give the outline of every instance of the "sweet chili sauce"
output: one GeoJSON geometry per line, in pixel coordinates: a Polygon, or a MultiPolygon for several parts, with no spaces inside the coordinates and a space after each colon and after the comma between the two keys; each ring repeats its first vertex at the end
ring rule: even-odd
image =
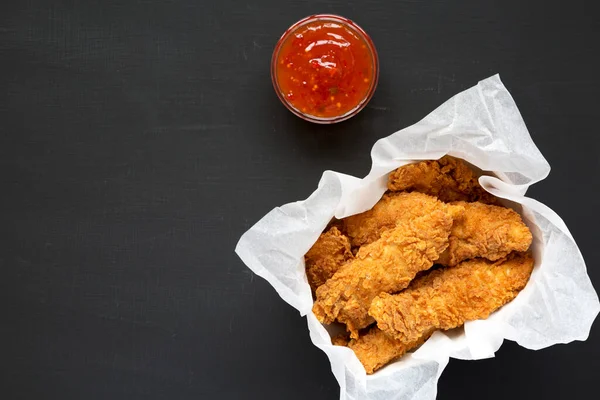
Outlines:
{"type": "Polygon", "coordinates": [[[272,63],[272,76],[275,89],[283,103],[295,114],[312,122],[325,123],[339,122],[353,116],[363,108],[371,97],[376,87],[378,75],[378,63],[377,56],[373,43],[365,32],[351,21],[341,17],[330,15],[318,15],[302,20],[295,24],[283,35],[274,51],[272,63]]]}

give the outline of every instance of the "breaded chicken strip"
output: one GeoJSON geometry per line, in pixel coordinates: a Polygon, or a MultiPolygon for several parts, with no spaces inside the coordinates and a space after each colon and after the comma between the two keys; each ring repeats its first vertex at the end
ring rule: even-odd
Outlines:
{"type": "Polygon", "coordinates": [[[326,281],[333,276],[336,271],[344,264],[354,258],[352,253],[349,239],[339,231],[337,227],[333,226],[328,231],[321,234],[315,243],[305,256],[305,262],[307,278],[313,292],[326,281]]]}
{"type": "Polygon", "coordinates": [[[416,192],[410,193],[393,193],[384,195],[370,210],[345,218],[341,221],[351,241],[353,246],[361,246],[365,244],[371,243],[379,239],[384,231],[394,227],[400,222],[409,220],[430,213],[439,207],[439,203],[435,197],[416,192]]]}
{"type": "Polygon", "coordinates": [[[435,196],[444,202],[459,201],[481,201],[485,203],[495,203],[495,198],[481,187],[478,182],[477,177],[472,170],[464,161],[449,156],[445,156],[438,160],[429,160],[403,166],[390,173],[388,180],[388,189],[392,191],[415,191],[435,196]]]}
{"type": "Polygon", "coordinates": [[[481,257],[494,261],[504,257],[513,251],[527,251],[532,242],[532,235],[529,229],[523,222],[519,214],[508,208],[480,203],[455,202],[454,204],[464,207],[465,211],[462,217],[455,218],[450,236],[448,249],[441,256],[437,263],[448,266],[453,266],[467,259],[481,257]]]}
{"type": "Polygon", "coordinates": [[[372,299],[382,292],[396,292],[406,287],[419,271],[429,269],[448,245],[448,237],[452,226],[453,216],[458,216],[465,210],[460,206],[448,205],[438,201],[438,208],[426,215],[412,219],[384,232],[379,240],[361,247],[354,260],[344,265],[324,284],[317,289],[316,294],[317,298],[312,310],[321,323],[330,323],[336,320],[345,324],[353,339],[358,337],[358,330],[367,326],[374,321],[367,313],[372,299]]]}
{"type": "Polygon", "coordinates": [[[415,341],[434,329],[447,330],[461,326],[467,321],[486,318],[494,311],[515,298],[527,283],[532,272],[534,261],[528,254],[516,254],[495,263],[484,259],[477,259],[466,261],[454,267],[448,267],[433,271],[415,280],[410,287],[398,294],[392,295],[383,293],[372,301],[369,314],[375,318],[380,329],[390,336],[405,343],[415,341]]]}
{"type": "Polygon", "coordinates": [[[360,335],[358,339],[351,339],[347,346],[352,349],[366,370],[367,374],[371,374],[384,366],[390,362],[399,358],[409,351],[423,344],[430,336],[431,332],[424,335],[415,341],[407,343],[392,338],[379,329],[378,327],[374,326],[364,335],[360,335]]]}

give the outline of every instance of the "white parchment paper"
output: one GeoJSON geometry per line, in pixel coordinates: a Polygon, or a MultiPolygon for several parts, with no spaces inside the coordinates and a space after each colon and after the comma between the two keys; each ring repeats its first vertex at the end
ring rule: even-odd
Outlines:
{"type": "Polygon", "coordinates": [[[340,400],[382,400],[401,399],[430,400],[436,398],[437,382],[450,357],[462,359],[479,359],[493,357],[505,338],[512,340],[527,348],[536,350],[555,344],[587,339],[592,324],[600,309],[600,304],[586,272],[585,262],[572,236],[559,216],[542,203],[524,196],[529,186],[545,178],[550,171],[550,167],[531,139],[520,113],[510,94],[496,75],[453,97],[419,122],[378,141],[371,150],[372,166],[370,173],[362,179],[330,171],[324,172],[316,191],[305,200],[284,205],[271,211],[242,236],[236,248],[237,254],[253,272],[267,280],[283,299],[307,317],[311,341],[327,354],[334,374],[340,385],[340,400]],[[396,168],[416,160],[437,159],[446,154],[461,158],[496,176],[482,176],[479,181],[486,190],[513,203],[533,232],[534,242],[532,247],[536,263],[530,282],[516,299],[485,320],[469,322],[462,328],[443,333],[438,331],[417,351],[368,377],[351,349],[332,345],[329,334],[311,312],[313,301],[304,270],[303,256],[316,240],[333,216],[341,218],[370,209],[379,200],[386,189],[387,175],[396,168]]]}

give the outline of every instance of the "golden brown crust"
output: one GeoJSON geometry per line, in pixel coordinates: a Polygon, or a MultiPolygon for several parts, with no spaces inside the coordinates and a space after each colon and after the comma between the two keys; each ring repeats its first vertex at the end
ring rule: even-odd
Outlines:
{"type": "Polygon", "coordinates": [[[375,326],[374,325],[367,333],[360,335],[358,339],[353,339],[348,343],[348,347],[352,349],[366,370],[367,374],[371,374],[391,362],[401,357],[407,352],[423,344],[429,337],[432,333],[427,333],[415,341],[407,343],[392,338],[375,326]]]}
{"type": "Polygon", "coordinates": [[[430,213],[439,207],[439,202],[435,197],[416,192],[411,193],[396,193],[386,194],[370,210],[342,219],[344,228],[351,240],[353,246],[360,246],[371,243],[380,238],[383,232],[396,226],[396,225],[430,213]]]}
{"type": "Polygon", "coordinates": [[[352,253],[349,239],[339,231],[337,227],[333,226],[326,232],[322,233],[310,250],[305,254],[305,261],[307,278],[313,292],[320,286],[333,276],[336,271],[344,264],[354,258],[352,253]]]}
{"type": "Polygon", "coordinates": [[[449,267],[436,270],[416,280],[403,292],[393,295],[383,293],[374,299],[368,313],[376,319],[379,328],[392,337],[403,342],[410,342],[418,339],[425,333],[435,329],[448,330],[462,325],[467,321],[478,319],[485,319],[493,312],[516,297],[520,290],[524,288],[528,281],[532,271],[534,262],[529,254],[515,254],[507,259],[496,262],[480,259],[466,261],[454,267],[449,267]]]}
{"type": "Polygon", "coordinates": [[[361,248],[354,260],[346,264],[335,273],[333,277],[316,290],[317,299],[313,307],[313,312],[321,323],[330,323],[336,320],[345,324],[353,339],[358,337],[358,330],[367,326],[374,321],[367,313],[372,299],[382,292],[395,292],[405,288],[419,271],[429,269],[448,245],[448,237],[452,224],[453,216],[459,215],[464,210],[459,206],[447,205],[438,201],[436,210],[428,214],[410,220],[382,233],[380,239],[361,248]]]}
{"type": "Polygon", "coordinates": [[[448,249],[440,257],[437,263],[448,266],[453,266],[467,259],[481,257],[494,261],[503,258],[513,251],[527,251],[532,241],[532,235],[529,229],[523,222],[519,214],[508,208],[480,203],[455,202],[451,204],[463,206],[465,211],[462,216],[455,218],[450,236],[448,249]]]}
{"type": "Polygon", "coordinates": [[[403,166],[390,173],[388,180],[388,189],[392,191],[415,191],[435,196],[444,202],[461,201],[479,201],[492,204],[496,202],[495,198],[481,187],[478,182],[477,177],[469,166],[463,161],[450,156],[445,156],[438,160],[427,160],[403,166]]]}

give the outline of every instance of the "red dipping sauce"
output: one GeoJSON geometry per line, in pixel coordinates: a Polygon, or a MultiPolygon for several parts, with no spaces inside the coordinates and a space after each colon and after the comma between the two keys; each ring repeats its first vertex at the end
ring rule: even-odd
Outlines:
{"type": "Polygon", "coordinates": [[[361,110],[371,98],[375,90],[378,77],[378,59],[373,43],[365,32],[350,20],[335,15],[316,15],[301,20],[288,29],[279,41],[273,53],[271,71],[274,87],[282,102],[295,114],[307,120],[318,123],[334,123],[350,118],[361,110]]]}

